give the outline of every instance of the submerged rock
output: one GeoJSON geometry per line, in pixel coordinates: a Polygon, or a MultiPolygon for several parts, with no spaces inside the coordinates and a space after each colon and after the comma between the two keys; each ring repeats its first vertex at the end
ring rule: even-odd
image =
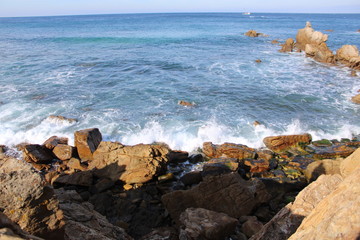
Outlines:
{"type": "Polygon", "coordinates": [[[70,124],[78,122],[78,120],[73,118],[68,118],[63,116],[57,115],[50,115],[47,119],[51,121],[58,122],[66,122],[70,124]]]}

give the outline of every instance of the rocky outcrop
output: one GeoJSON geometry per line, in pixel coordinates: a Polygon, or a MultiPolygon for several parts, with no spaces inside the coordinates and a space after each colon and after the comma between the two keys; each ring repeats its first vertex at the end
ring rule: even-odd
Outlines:
{"type": "Polygon", "coordinates": [[[310,134],[302,134],[300,135],[291,135],[273,136],[267,137],[263,139],[263,141],[266,146],[266,147],[275,152],[279,153],[292,150],[298,151],[297,150],[303,151],[303,146],[307,145],[311,143],[312,138],[310,134]]]}
{"type": "Polygon", "coordinates": [[[77,150],[79,156],[82,161],[89,161],[93,160],[93,154],[102,140],[102,136],[98,128],[91,128],[91,129],[87,129],[78,131],[75,132],[74,137],[75,146],[77,150]]]}
{"type": "Polygon", "coordinates": [[[351,99],[352,102],[358,104],[360,104],[360,94],[356,94],[358,95],[353,96],[351,99]]]}
{"type": "Polygon", "coordinates": [[[248,237],[250,237],[252,236],[261,230],[263,226],[263,225],[260,221],[259,222],[255,216],[250,216],[252,217],[248,217],[248,219],[243,223],[241,227],[241,231],[248,237]]]}
{"type": "Polygon", "coordinates": [[[351,68],[358,70],[360,70],[360,60],[359,51],[355,45],[343,45],[341,48],[336,51],[336,60],[343,64],[344,64],[351,68]]]}
{"type": "Polygon", "coordinates": [[[222,240],[231,235],[234,231],[237,223],[237,219],[230,217],[224,213],[220,213],[201,208],[187,208],[180,216],[180,221],[182,226],[180,232],[179,239],[183,240],[190,239],[218,240],[222,240]]]}
{"type": "Polygon", "coordinates": [[[315,161],[309,164],[304,172],[305,178],[309,181],[314,181],[321,175],[326,174],[324,175],[329,175],[340,174],[340,166],[341,160],[324,159],[325,160],[321,160],[315,161]]]}
{"type": "Polygon", "coordinates": [[[168,193],[162,196],[162,201],[172,218],[178,223],[180,214],[188,208],[203,208],[214,211],[224,213],[232,217],[237,218],[244,215],[248,215],[259,205],[268,201],[270,196],[266,190],[264,184],[259,180],[255,179],[251,181],[245,181],[236,173],[231,173],[229,174],[214,176],[209,176],[202,182],[196,186],[188,190],[180,190],[168,193]]]}
{"type": "Polygon", "coordinates": [[[342,161],[341,162],[340,167],[340,171],[342,176],[345,177],[349,176],[352,172],[359,168],[360,168],[360,148],[358,148],[354,153],[342,161]]]}
{"type": "Polygon", "coordinates": [[[159,144],[155,145],[151,145],[141,144],[133,146],[125,146],[117,142],[101,142],[96,151],[94,152],[93,159],[89,164],[89,169],[95,169],[95,175],[104,178],[109,178],[115,181],[120,180],[130,184],[135,183],[143,183],[149,181],[163,172],[166,167],[166,163],[168,162],[167,155],[170,151],[168,146],[159,144]]]}
{"type": "Polygon", "coordinates": [[[295,42],[293,38],[288,38],[285,43],[281,45],[282,48],[278,51],[283,52],[291,52],[293,51],[295,46],[295,42]]]}
{"type": "Polygon", "coordinates": [[[266,35],[262,33],[258,33],[258,32],[254,30],[250,30],[244,34],[245,36],[252,37],[266,36],[266,35]]]}
{"type": "Polygon", "coordinates": [[[240,159],[251,158],[255,158],[256,154],[255,149],[247,147],[246,145],[230,143],[225,143],[221,145],[217,145],[213,144],[210,142],[206,142],[204,143],[203,144],[203,153],[207,156],[211,158],[221,158],[219,157],[230,158],[240,159]]]}
{"type": "Polygon", "coordinates": [[[43,145],[44,146],[49,149],[52,150],[59,144],[66,144],[67,146],[68,142],[68,138],[55,136],[53,136],[51,137],[44,142],[43,145]]]}

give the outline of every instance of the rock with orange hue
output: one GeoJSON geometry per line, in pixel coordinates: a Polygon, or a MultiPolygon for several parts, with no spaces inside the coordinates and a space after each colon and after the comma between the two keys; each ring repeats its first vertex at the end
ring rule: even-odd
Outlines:
{"type": "Polygon", "coordinates": [[[59,144],[54,147],[53,152],[56,157],[61,160],[66,160],[70,159],[73,155],[73,151],[74,151],[73,147],[65,144],[59,144]]]}
{"type": "Polygon", "coordinates": [[[352,102],[358,104],[360,104],[360,94],[356,94],[358,95],[353,96],[351,99],[352,102]]]}
{"type": "Polygon", "coordinates": [[[166,169],[166,165],[168,161],[167,155],[170,151],[169,147],[163,144],[140,144],[133,146],[125,146],[117,142],[101,142],[94,154],[94,159],[89,164],[89,169],[95,169],[95,175],[99,177],[109,178],[115,181],[120,180],[130,184],[147,182],[155,176],[159,176],[166,169]]]}
{"type": "Polygon", "coordinates": [[[195,104],[191,102],[181,100],[177,103],[180,105],[189,107],[194,106],[195,106],[195,104]]]}
{"type": "Polygon", "coordinates": [[[222,240],[231,235],[235,230],[238,220],[227,215],[223,213],[220,213],[201,208],[188,208],[182,213],[180,217],[180,221],[182,226],[180,229],[179,239],[205,239],[222,240]]]}
{"type": "Polygon", "coordinates": [[[342,176],[345,177],[349,176],[353,171],[359,168],[360,168],[360,148],[358,148],[355,152],[342,161],[341,160],[340,167],[340,171],[342,176]]]}
{"type": "Polygon", "coordinates": [[[342,63],[347,64],[348,64],[351,59],[354,58],[359,57],[359,51],[355,45],[344,45],[336,51],[336,59],[342,63]]]}
{"type": "Polygon", "coordinates": [[[89,161],[93,160],[93,154],[102,140],[102,136],[98,128],[92,128],[90,129],[86,129],[78,131],[76,131],[74,135],[75,139],[74,138],[75,146],[76,148],[79,156],[82,161],[89,161]]]}
{"type": "Polygon", "coordinates": [[[279,44],[279,41],[277,40],[273,40],[272,39],[271,44],[279,44]]]}
{"type": "Polygon", "coordinates": [[[239,163],[238,159],[232,158],[215,158],[211,159],[205,163],[204,168],[207,165],[222,165],[226,167],[227,168],[232,171],[236,171],[239,167],[239,163]]]}
{"type": "Polygon", "coordinates": [[[38,164],[46,164],[51,162],[54,158],[54,157],[51,151],[43,146],[42,145],[34,144],[29,144],[24,146],[23,155],[24,160],[28,162],[32,162],[38,164]]]}
{"type": "Polygon", "coordinates": [[[319,176],[324,174],[329,175],[340,174],[340,163],[342,163],[338,160],[326,159],[322,160],[315,161],[309,164],[304,172],[305,178],[309,181],[315,181],[319,176]]]}
{"type": "Polygon", "coordinates": [[[53,148],[55,147],[59,144],[66,144],[67,146],[68,142],[68,138],[64,137],[61,137],[53,136],[51,137],[45,141],[42,145],[51,150],[55,149],[53,148]]]}
{"type": "Polygon", "coordinates": [[[244,34],[249,37],[257,37],[261,34],[259,33],[258,33],[254,30],[250,30],[244,34]]]}
{"type": "Polygon", "coordinates": [[[333,53],[328,47],[326,43],[324,42],[325,43],[317,44],[307,44],[305,48],[305,50],[306,56],[311,57],[315,60],[319,62],[328,63],[335,63],[335,57],[333,53]]]}
{"type": "Polygon", "coordinates": [[[348,146],[345,144],[339,144],[341,145],[336,145],[317,151],[316,152],[313,156],[313,158],[318,159],[340,158],[339,157],[343,158],[347,157],[352,154],[355,150],[353,147],[348,146]]]}
{"type": "Polygon", "coordinates": [[[272,136],[264,138],[263,141],[267,148],[277,153],[280,153],[291,150],[302,150],[302,147],[311,143],[312,138],[310,134],[303,134],[299,135],[288,135],[272,136]]]}
{"type": "Polygon", "coordinates": [[[76,122],[79,120],[72,118],[68,118],[63,116],[57,115],[50,115],[47,119],[54,122],[65,122],[71,124],[76,122]]]}
{"type": "Polygon", "coordinates": [[[269,170],[270,169],[270,165],[269,161],[268,161],[264,159],[245,159],[243,164],[249,167],[250,167],[250,172],[253,173],[264,172],[269,170]]]}
{"type": "Polygon", "coordinates": [[[281,45],[283,47],[278,51],[283,52],[292,52],[294,50],[295,44],[294,39],[290,38],[288,38],[285,43],[281,45]]]}
{"type": "Polygon", "coordinates": [[[246,146],[246,145],[230,143],[225,143],[221,145],[217,145],[213,144],[210,142],[206,142],[204,143],[203,144],[203,153],[207,156],[211,158],[233,158],[237,159],[254,158],[256,157],[256,154],[255,149],[246,146]]]}

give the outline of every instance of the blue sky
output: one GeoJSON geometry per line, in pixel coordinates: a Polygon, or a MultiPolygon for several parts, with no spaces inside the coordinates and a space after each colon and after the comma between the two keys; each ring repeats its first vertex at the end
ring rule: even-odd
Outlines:
{"type": "Polygon", "coordinates": [[[44,16],[59,15],[94,14],[119,13],[147,13],[170,12],[282,12],[319,13],[360,13],[360,0],[344,0],[338,1],[330,0],[303,0],[299,1],[283,0],[253,0],[251,1],[227,0],[137,0],[0,0],[0,17],[23,16],[44,16]]]}

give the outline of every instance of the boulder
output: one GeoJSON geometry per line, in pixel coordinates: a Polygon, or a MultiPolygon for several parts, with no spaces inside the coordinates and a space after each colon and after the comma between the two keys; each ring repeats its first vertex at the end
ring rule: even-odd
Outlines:
{"type": "Polygon", "coordinates": [[[307,22],[305,28],[298,30],[298,32],[296,36],[296,46],[299,50],[304,51],[306,47],[307,44],[320,45],[321,43],[325,43],[328,39],[328,35],[314,30],[312,27],[310,22],[307,22]]]}
{"type": "Polygon", "coordinates": [[[182,226],[180,232],[179,239],[195,239],[222,240],[231,235],[235,230],[238,220],[227,215],[223,213],[220,213],[201,208],[187,208],[180,216],[180,221],[182,226]]]}
{"type": "Polygon", "coordinates": [[[233,158],[215,158],[211,159],[205,163],[204,168],[207,165],[222,165],[229,169],[229,170],[233,171],[237,171],[239,167],[239,161],[237,159],[233,158]]]}
{"type": "Polygon", "coordinates": [[[345,177],[349,176],[352,172],[359,168],[360,168],[360,148],[357,149],[357,150],[345,159],[340,163],[340,171],[342,176],[345,177]]]}
{"type": "Polygon", "coordinates": [[[90,187],[93,183],[93,176],[92,172],[88,171],[82,171],[80,172],[76,172],[72,174],[68,175],[62,175],[56,178],[53,182],[53,184],[57,184],[72,185],[90,187]]]}
{"type": "MultiPolygon", "coordinates": [[[[310,214],[317,204],[334,190],[343,179],[340,175],[336,174],[337,175],[322,175],[315,181],[310,184],[299,193],[296,197],[294,202],[287,205],[283,208],[267,223],[264,226],[261,230],[250,238],[252,240],[271,240],[275,239],[280,240],[285,240],[289,238],[297,229],[300,225],[303,219],[310,214]]],[[[315,239],[321,239],[320,237],[315,239]]]]}
{"type": "Polygon", "coordinates": [[[61,160],[66,160],[70,159],[73,155],[74,150],[73,147],[65,144],[59,144],[54,147],[53,152],[56,157],[61,160]]]}
{"type": "Polygon", "coordinates": [[[75,139],[74,138],[75,146],[76,148],[79,156],[82,161],[89,161],[93,160],[93,154],[102,140],[102,136],[98,128],[92,128],[90,129],[86,129],[78,131],[76,131],[74,135],[75,139]]]}
{"type": "Polygon", "coordinates": [[[250,167],[250,171],[251,173],[255,173],[267,171],[270,169],[270,162],[268,160],[262,159],[245,159],[243,164],[249,167],[250,167]]]}
{"type": "Polygon", "coordinates": [[[241,231],[249,238],[255,234],[260,231],[263,226],[263,225],[260,221],[259,222],[255,216],[251,216],[253,217],[248,218],[248,220],[243,223],[241,227],[241,231]]]}
{"type": "Polygon", "coordinates": [[[75,158],[71,158],[66,164],[69,169],[73,170],[77,170],[84,171],[88,169],[83,165],[81,164],[79,159],[75,158]]]}
{"type": "Polygon", "coordinates": [[[204,143],[203,144],[203,153],[207,156],[211,158],[233,158],[237,159],[254,158],[256,157],[256,154],[255,149],[247,147],[246,145],[230,143],[225,143],[221,145],[217,145],[213,144],[210,142],[206,142],[204,143]]]}
{"type": "Polygon", "coordinates": [[[24,146],[23,155],[24,160],[28,162],[32,162],[42,164],[50,163],[54,158],[54,157],[51,151],[43,146],[42,145],[34,144],[29,144],[24,146]]]}
{"type": "Polygon", "coordinates": [[[168,161],[167,156],[170,150],[165,144],[156,144],[152,145],[148,144],[140,144],[133,146],[125,146],[117,142],[101,142],[97,150],[94,152],[93,159],[89,164],[89,169],[95,169],[95,175],[100,178],[104,177],[112,179],[113,181],[120,180],[129,184],[146,182],[161,174],[166,169],[166,165],[168,161]]]}
{"type": "Polygon", "coordinates": [[[78,121],[77,119],[64,117],[65,116],[55,115],[50,115],[47,119],[53,122],[58,123],[62,123],[62,122],[70,124],[75,123],[78,121]]]}
{"type": "Polygon", "coordinates": [[[336,51],[336,60],[339,61],[344,64],[349,64],[350,60],[353,58],[359,57],[359,51],[355,45],[344,45],[336,51]]]}
{"type": "Polygon", "coordinates": [[[45,141],[42,145],[51,150],[52,150],[59,144],[66,144],[67,146],[68,142],[68,138],[64,137],[61,137],[53,136],[51,137],[45,141]]]}
{"type": "Polygon", "coordinates": [[[267,36],[265,34],[256,32],[255,30],[250,30],[244,34],[246,35],[244,36],[252,37],[267,36]]]}
{"type": "Polygon", "coordinates": [[[271,44],[278,44],[281,43],[277,40],[273,40],[272,39],[271,44]]]}
{"type": "Polygon", "coordinates": [[[288,38],[285,43],[281,45],[282,48],[278,51],[283,52],[292,52],[295,46],[295,44],[294,39],[290,38],[288,38]]]}
{"type": "Polygon", "coordinates": [[[181,100],[178,102],[179,105],[189,107],[195,106],[195,103],[181,100]]]}
{"type": "Polygon", "coordinates": [[[295,233],[289,238],[290,240],[321,239],[358,239],[360,232],[360,206],[359,196],[360,192],[360,186],[359,182],[360,176],[360,168],[357,168],[339,184],[337,186],[333,191],[322,199],[302,222],[295,233]]]}
{"type": "Polygon", "coordinates": [[[321,160],[315,161],[309,164],[304,172],[305,178],[309,181],[315,181],[319,176],[324,174],[328,175],[329,174],[331,175],[336,174],[340,174],[340,161],[336,160],[328,159],[323,159],[325,160],[321,160]]]}
{"type": "Polygon", "coordinates": [[[353,147],[349,146],[346,144],[337,144],[339,145],[330,146],[332,147],[318,149],[313,156],[314,159],[320,159],[339,158],[343,158],[347,157],[352,154],[355,150],[353,147]]]}
{"type": "Polygon", "coordinates": [[[291,150],[302,150],[303,146],[307,145],[311,143],[312,138],[310,134],[302,134],[300,135],[291,135],[271,136],[267,137],[263,139],[263,141],[266,146],[266,147],[275,152],[280,153],[291,150]]]}
{"type": "Polygon", "coordinates": [[[353,96],[351,99],[352,102],[358,104],[360,104],[360,94],[356,94],[358,95],[353,96]]]}
{"type": "Polygon", "coordinates": [[[197,171],[194,171],[187,173],[183,175],[180,179],[180,180],[185,186],[189,186],[200,183],[202,180],[202,176],[201,172],[197,171]]]}
{"type": "Polygon", "coordinates": [[[317,44],[306,44],[305,49],[306,56],[311,57],[315,60],[319,62],[328,63],[335,63],[335,57],[333,53],[328,47],[326,43],[324,42],[325,43],[317,44]]]}
{"type": "Polygon", "coordinates": [[[168,158],[170,163],[181,163],[187,161],[189,158],[189,153],[184,151],[171,151],[167,154],[167,158],[168,158]]]}
{"type": "Polygon", "coordinates": [[[269,200],[270,196],[266,190],[264,185],[259,179],[254,179],[250,181],[246,181],[241,178],[239,174],[235,173],[228,174],[215,176],[210,176],[194,187],[188,190],[179,190],[168,193],[162,196],[162,201],[172,218],[178,223],[180,214],[188,208],[203,208],[214,211],[224,213],[232,217],[237,218],[241,216],[250,214],[255,208],[269,200]]]}

